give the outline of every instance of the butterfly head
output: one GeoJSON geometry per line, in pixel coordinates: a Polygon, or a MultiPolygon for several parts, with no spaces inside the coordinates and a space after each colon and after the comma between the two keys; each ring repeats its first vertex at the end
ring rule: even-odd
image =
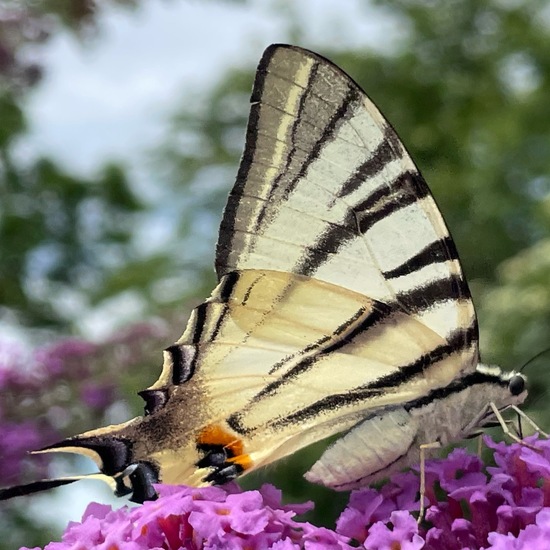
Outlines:
{"type": "Polygon", "coordinates": [[[526,395],[526,378],[523,374],[517,373],[513,373],[509,381],[508,388],[511,396],[515,397],[520,396],[525,393],[525,399],[526,395]]]}
{"type": "Polygon", "coordinates": [[[505,372],[497,367],[478,365],[476,371],[468,377],[471,383],[471,388],[475,390],[475,396],[471,395],[469,401],[476,401],[480,399],[483,401],[484,413],[476,423],[478,428],[494,425],[502,424],[502,419],[497,417],[495,413],[495,409],[500,412],[519,406],[524,402],[528,395],[527,386],[527,379],[525,375],[516,371],[505,372]]]}

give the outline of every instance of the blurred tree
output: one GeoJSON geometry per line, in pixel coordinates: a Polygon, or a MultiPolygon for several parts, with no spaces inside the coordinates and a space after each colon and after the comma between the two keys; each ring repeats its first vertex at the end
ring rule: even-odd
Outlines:
{"type": "MultiPolygon", "coordinates": [[[[77,178],[47,158],[28,159],[17,154],[17,147],[27,131],[25,111],[27,93],[40,84],[44,68],[29,57],[29,46],[37,47],[65,28],[89,39],[98,29],[96,24],[100,9],[93,0],[67,0],[32,2],[12,0],[0,4],[0,322],[70,330],[72,318],[58,304],[64,294],[80,292],[80,307],[94,302],[94,294],[101,294],[101,280],[113,270],[113,255],[121,263],[130,242],[135,216],[143,207],[130,189],[126,176],[120,167],[111,165],[98,169],[99,176],[90,181],[77,178]]],[[[39,380],[36,372],[31,373],[28,359],[11,365],[3,347],[0,371],[2,394],[0,401],[0,459],[2,484],[10,482],[10,475],[18,472],[12,459],[26,450],[17,445],[27,439],[27,448],[41,446],[61,425],[54,426],[49,422],[55,418],[61,421],[59,401],[70,395],[66,382],[74,366],[65,361],[66,373],[58,372],[57,388],[39,380]]],[[[4,504],[0,514],[1,548],[11,549],[24,544],[39,544],[51,539],[54,530],[29,514],[28,503],[14,502],[12,506],[4,504]]],[[[82,359],[76,361],[81,372],[95,370],[97,386],[83,383],[80,393],[76,391],[71,424],[86,415],[82,423],[89,427],[91,418],[105,418],[105,406],[112,392],[113,377],[106,378],[110,364],[93,364],[89,357],[84,366],[82,359]],[[95,398],[99,409],[95,411],[82,406],[84,401],[95,398]]],[[[133,343],[134,350],[146,351],[141,340],[133,343]]],[[[116,344],[107,346],[105,351],[122,348],[120,339],[116,344]]],[[[110,3],[133,5],[134,1],[114,0],[110,3]]],[[[45,357],[36,360],[45,367],[45,357]]]]}
{"type": "MultiPolygon", "coordinates": [[[[485,354],[510,367],[525,360],[547,345],[550,325],[550,272],[548,231],[550,222],[550,61],[547,54],[550,44],[547,1],[539,0],[507,2],[500,0],[388,0],[365,6],[365,19],[377,9],[394,20],[398,38],[382,52],[363,49],[341,51],[319,40],[313,48],[339,64],[363,86],[396,127],[433,190],[457,243],[479,310],[485,354]]],[[[0,130],[0,185],[11,193],[0,205],[0,230],[1,246],[0,285],[4,307],[35,326],[48,322],[68,325],[51,300],[68,288],[79,289],[91,305],[133,286],[149,304],[175,305],[193,294],[203,298],[213,285],[212,258],[218,220],[241,153],[253,70],[230,70],[205,98],[192,98],[187,89],[163,145],[156,153],[155,180],[163,182],[163,198],[155,207],[178,222],[171,240],[152,257],[141,258],[131,246],[132,225],[142,205],[131,192],[123,173],[116,167],[107,168],[96,182],[75,180],[45,159],[22,167],[12,155],[13,142],[24,132],[24,104],[16,98],[14,84],[0,87],[0,117],[10,123],[0,130]],[[94,205],[93,220],[100,220],[97,227],[87,219],[90,204],[94,205]]],[[[298,484],[299,475],[317,452],[307,449],[297,459],[261,473],[247,485],[267,478],[285,489],[288,500],[316,499],[318,521],[331,522],[340,505],[334,494],[298,484]]],[[[301,21],[293,4],[282,3],[295,44],[308,45],[304,38],[307,21],[301,21]]],[[[58,3],[43,4],[59,16],[58,3]]]]}
{"type": "MultiPolygon", "coordinates": [[[[17,147],[26,130],[25,101],[28,92],[39,84],[44,69],[28,57],[29,46],[42,44],[63,29],[70,29],[84,39],[96,34],[100,9],[94,0],[53,0],[35,3],[12,1],[0,6],[0,149],[0,251],[0,319],[40,327],[48,325],[69,327],[76,314],[58,306],[67,294],[78,295],[81,307],[86,307],[103,297],[107,273],[111,277],[129,261],[131,236],[136,215],[143,207],[132,191],[123,170],[119,166],[109,165],[98,169],[99,176],[90,181],[73,176],[50,160],[43,158],[24,160],[17,153],[17,147]]],[[[112,4],[134,5],[133,0],[113,0],[112,4]]]]}

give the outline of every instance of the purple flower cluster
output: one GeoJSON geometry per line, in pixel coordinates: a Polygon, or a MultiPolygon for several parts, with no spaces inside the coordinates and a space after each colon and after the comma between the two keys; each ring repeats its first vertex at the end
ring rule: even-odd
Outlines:
{"type": "Polygon", "coordinates": [[[257,491],[240,492],[237,485],[230,484],[223,487],[191,488],[183,486],[157,486],[160,498],[156,501],[150,501],[137,508],[113,510],[108,506],[93,503],[88,506],[81,523],[71,523],[63,537],[63,541],[50,543],[46,550],[93,549],[125,550],[154,549],[176,550],[181,549],[265,549],[288,550],[303,548],[314,550],[346,550],[351,548],[346,542],[346,538],[330,530],[295,521],[293,517],[312,508],[312,503],[297,505],[281,505],[281,492],[267,484],[257,491]]]}
{"type": "Polygon", "coordinates": [[[27,472],[30,476],[43,477],[46,473],[47,458],[39,457],[30,465],[25,463],[23,459],[29,450],[38,448],[53,440],[57,433],[48,420],[35,414],[34,407],[35,400],[31,398],[32,392],[39,394],[44,391],[46,385],[44,382],[49,376],[40,369],[34,368],[33,358],[23,348],[0,341],[0,393],[3,397],[0,401],[0,472],[2,472],[2,484],[8,485],[18,482],[27,472]]]}
{"type": "Polygon", "coordinates": [[[550,548],[550,441],[531,436],[525,440],[530,445],[495,443],[486,437],[486,444],[493,450],[495,466],[484,466],[480,458],[461,449],[454,450],[447,458],[429,461],[426,466],[427,487],[426,498],[427,510],[424,520],[418,525],[414,514],[419,508],[418,494],[419,478],[415,472],[397,474],[379,490],[368,488],[352,492],[348,506],[338,520],[334,531],[294,520],[294,516],[311,508],[311,503],[282,506],[280,492],[271,486],[264,486],[258,491],[241,492],[234,483],[221,487],[196,488],[158,485],[159,499],[136,508],[113,510],[108,506],[90,504],[81,523],[70,523],[61,542],[49,543],[46,550],[78,550],[203,549],[272,549],[281,550],[306,548],[310,550],[333,549],[344,550],[361,547],[371,550],[460,550],[464,549],[505,550],[545,550],[550,548]]]}
{"type": "Polygon", "coordinates": [[[48,456],[42,455],[26,460],[28,451],[43,447],[74,433],[78,433],[113,420],[105,417],[109,408],[120,396],[118,389],[122,385],[120,379],[148,356],[149,348],[158,347],[158,341],[164,334],[161,328],[154,325],[139,324],[115,336],[101,345],[74,338],[60,341],[52,345],[31,349],[12,343],[0,341],[0,455],[1,486],[6,486],[47,477],[48,456]],[[118,365],[113,373],[112,364],[118,365]]]}
{"type": "MultiPolygon", "coordinates": [[[[7,484],[13,483],[21,478],[23,474],[24,466],[22,459],[30,449],[35,449],[40,447],[43,441],[43,435],[35,422],[31,421],[19,423],[12,423],[4,421],[0,421],[0,470],[2,473],[2,482],[7,484]]],[[[46,466],[47,460],[43,457],[38,457],[34,464],[34,474],[39,478],[46,476],[46,466]]]]}
{"type": "Polygon", "coordinates": [[[496,466],[484,466],[480,458],[457,448],[445,459],[428,461],[426,465],[426,517],[417,530],[413,529],[411,512],[420,509],[416,494],[419,483],[417,475],[412,472],[395,475],[380,491],[365,489],[352,493],[350,503],[337,521],[337,532],[346,535],[369,548],[392,548],[377,543],[384,527],[394,526],[388,533],[400,534],[404,526],[410,528],[405,544],[395,548],[421,548],[425,550],[498,549],[526,549],[541,550],[550,548],[550,441],[531,436],[525,440],[532,448],[516,443],[509,445],[494,442],[486,436],[485,443],[493,450],[496,466]]]}

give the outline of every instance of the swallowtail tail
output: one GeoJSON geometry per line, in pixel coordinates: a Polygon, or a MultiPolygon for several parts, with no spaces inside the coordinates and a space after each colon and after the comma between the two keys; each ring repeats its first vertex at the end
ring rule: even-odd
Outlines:
{"type": "MultiPolygon", "coordinates": [[[[159,381],[140,393],[146,403],[144,416],[72,437],[40,452],[74,452],[93,458],[101,470],[93,476],[110,482],[119,495],[131,493],[135,502],[155,497],[152,483],[219,484],[286,456],[318,440],[339,433],[345,434],[328,448],[306,475],[307,479],[340,490],[364,485],[418,460],[420,445],[435,442],[443,444],[473,434],[499,411],[522,403],[526,396],[524,377],[479,364],[477,319],[454,244],[424,180],[390,124],[350,77],[324,57],[294,46],[271,45],[262,56],[254,82],[244,155],[221,222],[215,262],[219,283],[209,298],[194,310],[182,337],[164,352],[164,362],[159,381]]],[[[76,476],[2,490],[3,499],[75,481],[76,476]]]]}

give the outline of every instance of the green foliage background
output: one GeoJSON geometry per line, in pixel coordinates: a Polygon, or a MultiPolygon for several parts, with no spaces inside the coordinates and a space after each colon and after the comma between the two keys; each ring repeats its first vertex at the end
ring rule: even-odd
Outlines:
{"type": "MultiPolygon", "coordinates": [[[[388,0],[365,5],[365,19],[377,11],[394,19],[398,38],[382,49],[345,49],[318,36],[311,44],[308,19],[289,1],[272,2],[271,10],[288,23],[280,39],[317,50],[341,66],[359,82],[396,128],[429,183],[456,240],[479,313],[483,358],[513,369],[550,344],[550,10],[546,1],[388,0]]],[[[66,293],[77,293],[88,312],[128,290],[140,296],[151,316],[181,320],[170,329],[174,339],[184,330],[181,318],[193,302],[207,295],[215,282],[212,269],[213,246],[222,208],[235,174],[242,145],[254,68],[227,70],[205,98],[194,95],[192,82],[182,93],[163,142],[152,154],[151,185],[162,185],[162,202],[148,202],[134,189],[126,166],[109,164],[98,168],[95,179],[82,180],[47,158],[20,159],[14,147],[26,134],[27,92],[40,85],[40,75],[49,68],[27,63],[22,53],[30,38],[20,30],[29,23],[44,31],[33,38],[36,43],[68,28],[88,40],[101,40],[99,7],[84,1],[36,3],[33,8],[14,2],[21,10],[21,28],[0,20],[0,47],[11,55],[0,69],[0,318],[39,334],[44,329],[63,335],[75,330],[75,319],[60,306],[66,293]],[[136,247],[135,234],[144,215],[165,212],[176,221],[176,230],[163,248],[144,257],[136,247]],[[36,268],[36,257],[48,257],[46,264],[36,268]],[[157,290],[170,285],[169,297],[157,290]],[[90,209],[101,214],[89,220],[90,209]]],[[[316,499],[317,521],[329,524],[343,505],[343,498],[297,481],[316,452],[310,451],[265,471],[246,485],[269,479],[285,489],[288,500],[316,499]]],[[[550,427],[548,408],[538,407],[550,384],[548,355],[529,366],[534,414],[543,426],[550,427]]],[[[126,386],[132,393],[155,379],[159,360],[144,356],[143,368],[126,386]]],[[[24,543],[43,540],[21,513],[13,531],[25,531],[24,543]]],[[[123,2],[139,11],[140,2],[123,2]]]]}

